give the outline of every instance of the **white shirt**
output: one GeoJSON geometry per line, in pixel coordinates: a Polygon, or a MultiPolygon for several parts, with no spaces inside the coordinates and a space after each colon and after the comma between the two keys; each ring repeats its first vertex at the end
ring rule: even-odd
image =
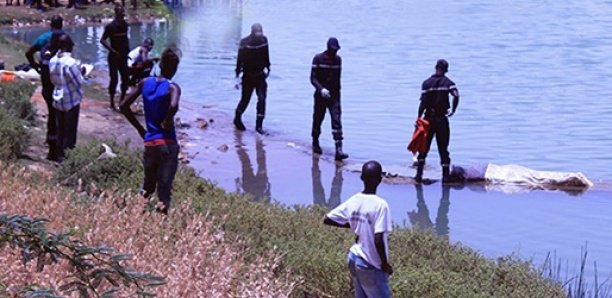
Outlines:
{"type": "Polygon", "coordinates": [[[388,242],[387,237],[389,232],[392,231],[392,223],[388,205],[386,201],[376,195],[357,193],[327,214],[328,218],[340,224],[344,224],[349,223],[351,231],[358,236],[358,241],[350,249],[351,252],[359,256],[376,268],[381,269],[382,262],[375,246],[374,237],[376,233],[383,233],[383,239],[385,246],[387,257],[388,255],[388,242]]]}
{"type": "Polygon", "coordinates": [[[132,67],[134,64],[142,62],[143,61],[139,61],[141,56],[140,50],[141,52],[141,46],[138,46],[128,53],[128,58],[128,62],[127,60],[128,67],[132,67]]]}

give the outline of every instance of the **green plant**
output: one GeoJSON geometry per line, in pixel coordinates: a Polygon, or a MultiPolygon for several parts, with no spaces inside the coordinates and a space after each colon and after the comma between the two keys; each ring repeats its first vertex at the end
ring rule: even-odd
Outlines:
{"type": "Polygon", "coordinates": [[[0,141],[0,160],[10,160],[19,158],[28,141],[28,134],[23,125],[21,120],[11,115],[5,110],[0,108],[0,141]]]}
{"type": "Polygon", "coordinates": [[[4,109],[9,114],[26,121],[31,124],[33,124],[35,120],[35,111],[30,99],[30,98],[34,91],[34,85],[28,81],[22,80],[15,80],[17,81],[0,83],[0,109],[4,109]]]}
{"type": "MultiPolygon", "coordinates": [[[[20,250],[22,259],[24,264],[35,260],[37,271],[42,272],[46,266],[66,261],[72,273],[63,282],[58,288],[59,292],[69,294],[73,292],[79,293],[79,297],[110,297],[122,286],[126,288],[134,287],[133,295],[140,297],[151,296],[150,288],[164,284],[164,278],[148,273],[134,271],[123,266],[122,262],[133,259],[130,255],[115,253],[113,249],[106,246],[92,247],[72,238],[70,233],[61,233],[57,234],[48,232],[45,225],[48,220],[41,218],[33,218],[19,215],[9,216],[5,214],[0,214],[0,247],[7,245],[14,249],[20,250]],[[105,282],[113,286],[109,289],[101,287],[105,282]]],[[[32,286],[23,290],[27,297],[57,297],[54,290],[32,286]]]]}

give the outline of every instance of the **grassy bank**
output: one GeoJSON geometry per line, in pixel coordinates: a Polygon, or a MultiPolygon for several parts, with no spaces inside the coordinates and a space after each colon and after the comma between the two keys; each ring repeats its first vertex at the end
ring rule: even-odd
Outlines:
{"type": "MultiPolygon", "coordinates": [[[[49,218],[53,228],[73,231],[75,236],[92,245],[106,244],[137,256],[136,268],[165,275],[170,284],[157,288],[162,297],[170,297],[174,290],[186,287],[194,290],[181,297],[202,297],[196,289],[214,287],[213,281],[222,278],[217,274],[230,267],[231,278],[225,280],[221,289],[236,289],[235,285],[246,283],[253,286],[237,287],[245,293],[226,292],[228,296],[268,297],[258,292],[254,292],[258,284],[268,285],[269,293],[292,293],[292,297],[351,297],[352,291],[345,262],[346,252],[354,238],[348,231],[323,226],[321,220],[326,211],[318,207],[289,208],[252,202],[246,197],[229,193],[198,177],[191,168],[181,167],[175,182],[173,208],[169,220],[163,222],[156,215],[142,212],[143,201],[133,194],[141,183],[143,175],[140,154],[107,140],[117,154],[117,158],[97,159],[103,150],[99,142],[93,142],[69,152],[68,157],[53,177],[39,177],[17,167],[2,165],[5,170],[0,183],[0,211],[49,218]],[[202,230],[188,224],[203,221],[209,228],[202,230]],[[197,284],[212,273],[211,283],[197,284]],[[239,261],[233,262],[220,257],[228,255],[239,261]],[[212,257],[189,262],[201,255],[212,257]],[[198,238],[202,231],[211,238],[198,238]],[[251,277],[248,272],[257,272],[251,277]],[[245,282],[255,280],[254,284],[245,282]]],[[[508,257],[491,260],[464,246],[449,244],[447,240],[429,233],[397,228],[390,236],[391,259],[396,267],[391,282],[394,297],[564,297],[564,291],[560,284],[543,277],[541,272],[529,263],[508,257]]],[[[11,266],[6,268],[20,268],[19,275],[5,274],[0,282],[10,288],[13,276],[21,276],[15,283],[24,284],[44,281],[41,276],[34,277],[35,267],[11,266]]],[[[0,108],[21,126],[24,121],[15,115],[15,109],[0,108]]],[[[6,88],[23,88],[16,84],[7,84],[6,88]]],[[[55,273],[61,280],[63,270],[55,273]]],[[[18,259],[9,259],[15,265],[18,259]]]]}
{"type": "MultiPolygon", "coordinates": [[[[53,15],[61,15],[65,21],[65,25],[79,25],[84,22],[89,23],[98,23],[102,20],[112,18],[114,14],[112,4],[104,4],[94,5],[92,4],[84,6],[80,9],[68,9],[64,7],[58,8],[50,8],[43,12],[24,6],[1,6],[2,12],[0,15],[0,26],[12,26],[17,25],[34,26],[47,24],[50,19],[53,15]]],[[[170,17],[172,14],[168,8],[160,1],[147,1],[151,3],[150,7],[145,6],[143,1],[138,1],[138,10],[126,9],[126,17],[128,21],[133,23],[146,21],[164,17],[170,17]]],[[[61,4],[67,5],[67,1],[60,1],[61,4]]],[[[126,5],[130,4],[126,0],[126,5]]]]}

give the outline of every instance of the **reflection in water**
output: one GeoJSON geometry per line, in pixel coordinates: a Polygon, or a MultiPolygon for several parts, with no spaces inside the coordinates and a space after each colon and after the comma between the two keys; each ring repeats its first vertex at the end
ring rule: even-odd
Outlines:
{"type": "Polygon", "coordinates": [[[442,195],[438,209],[435,224],[431,221],[428,208],[425,201],[422,185],[419,184],[415,185],[417,198],[417,210],[408,212],[409,219],[412,225],[416,228],[425,230],[434,228],[436,232],[439,236],[449,236],[449,222],[448,215],[450,204],[450,186],[446,185],[442,185],[442,195]]]}
{"type": "Polygon", "coordinates": [[[271,185],[268,178],[266,163],[266,153],[261,138],[257,137],[255,146],[256,150],[257,172],[254,173],[250,158],[242,140],[242,133],[237,131],[236,132],[236,150],[242,166],[242,179],[236,177],[236,185],[239,193],[242,188],[242,192],[250,194],[257,201],[261,201],[270,202],[271,194],[271,185]]]}
{"type": "Polygon", "coordinates": [[[322,184],[321,177],[321,172],[319,167],[319,163],[320,159],[318,156],[313,156],[312,161],[312,174],[313,196],[313,203],[317,205],[325,206],[329,208],[334,208],[341,203],[341,197],[342,187],[343,181],[342,170],[341,166],[337,163],[335,163],[335,172],[334,177],[332,181],[331,190],[330,196],[328,201],[326,201],[325,191],[322,184]]]}

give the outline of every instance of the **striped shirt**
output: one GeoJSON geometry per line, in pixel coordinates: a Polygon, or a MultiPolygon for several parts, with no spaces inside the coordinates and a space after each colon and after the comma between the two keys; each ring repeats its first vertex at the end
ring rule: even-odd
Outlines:
{"type": "Polygon", "coordinates": [[[80,104],[83,96],[82,93],[82,85],[84,81],[80,69],[79,61],[73,58],[71,53],[67,52],[61,52],[50,59],[50,67],[51,81],[56,89],[61,87],[63,90],[63,98],[58,100],[54,98],[53,105],[57,110],[64,111],[68,111],[80,104]]]}
{"type": "Polygon", "coordinates": [[[340,82],[342,62],[341,58],[338,54],[331,58],[326,52],[318,54],[313,58],[311,73],[311,82],[318,92],[323,88],[325,88],[332,92],[338,92],[341,86],[340,82]]]}

